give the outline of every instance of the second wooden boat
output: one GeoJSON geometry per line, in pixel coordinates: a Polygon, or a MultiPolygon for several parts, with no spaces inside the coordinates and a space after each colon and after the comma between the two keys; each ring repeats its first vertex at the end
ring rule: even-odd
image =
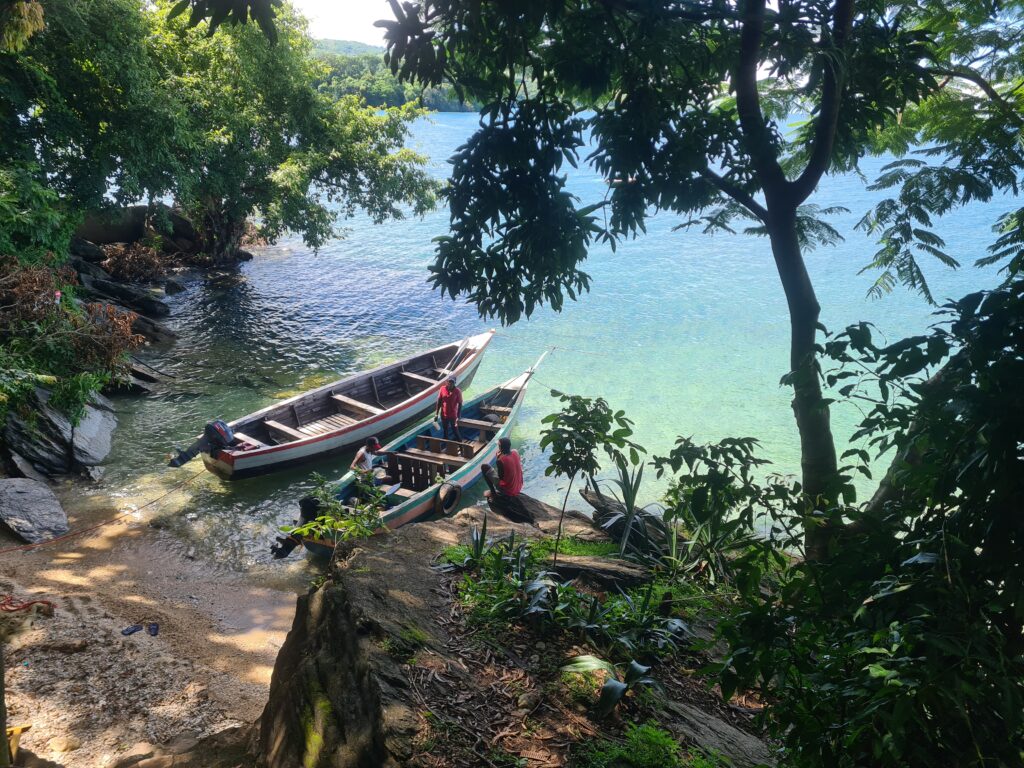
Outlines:
{"type": "Polygon", "coordinates": [[[169,465],[178,467],[200,453],[207,469],[225,479],[238,479],[271,472],[325,455],[354,448],[372,436],[382,437],[433,410],[441,386],[450,377],[454,377],[461,388],[469,385],[494,334],[492,330],[315,389],[230,422],[211,422],[188,450],[179,452],[169,465]]]}
{"type": "MultiPolygon", "coordinates": [[[[444,440],[437,426],[430,422],[419,425],[383,447],[380,452],[387,455],[386,469],[393,484],[388,491],[387,508],[382,515],[383,524],[392,529],[433,516],[454,512],[458,507],[462,491],[481,479],[483,463],[495,464],[499,438],[510,436],[536,365],[520,375],[465,403],[459,423],[463,441],[444,440]]],[[[329,557],[335,546],[334,541],[292,535],[280,541],[284,547],[274,547],[277,558],[285,556],[300,543],[315,557],[329,557]]],[[[357,492],[355,472],[349,472],[338,482],[336,496],[345,503],[357,492]]]]}

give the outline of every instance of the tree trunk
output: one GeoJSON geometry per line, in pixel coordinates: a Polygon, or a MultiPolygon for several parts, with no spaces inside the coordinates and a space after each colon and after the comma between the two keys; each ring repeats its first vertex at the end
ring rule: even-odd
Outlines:
{"type": "MultiPolygon", "coordinates": [[[[826,511],[838,500],[839,484],[836,450],[830,426],[830,411],[822,395],[817,354],[815,347],[820,308],[802,256],[796,226],[796,205],[770,206],[768,230],[774,257],[787,300],[791,325],[790,357],[791,377],[794,393],[792,404],[801,442],[801,468],[803,490],[812,509],[826,511]]],[[[810,560],[821,560],[826,556],[830,531],[827,526],[809,526],[805,532],[805,556],[810,560]]]]}
{"type": "Polygon", "coordinates": [[[215,265],[224,265],[233,263],[236,259],[245,230],[246,219],[224,210],[222,206],[217,203],[211,203],[207,207],[202,223],[203,238],[206,246],[206,250],[213,259],[215,265]]]}
{"type": "Polygon", "coordinates": [[[563,524],[568,500],[575,477],[574,473],[570,478],[568,487],[564,498],[559,520],[553,556],[553,564],[557,565],[558,560],[559,548],[563,530],[563,524]]]}

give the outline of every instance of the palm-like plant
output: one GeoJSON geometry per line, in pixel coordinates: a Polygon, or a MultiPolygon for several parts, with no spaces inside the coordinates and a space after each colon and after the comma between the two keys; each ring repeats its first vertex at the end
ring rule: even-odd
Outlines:
{"type": "Polygon", "coordinates": [[[658,686],[657,681],[648,675],[650,667],[642,665],[634,660],[630,661],[621,677],[617,667],[609,661],[590,655],[575,657],[569,664],[562,667],[562,671],[580,673],[602,670],[606,672],[608,676],[601,689],[600,696],[596,706],[596,712],[599,717],[605,717],[613,711],[628,691],[641,686],[658,686]]]}
{"type": "Polygon", "coordinates": [[[564,404],[562,410],[545,417],[541,422],[548,425],[541,433],[540,447],[545,450],[550,448],[549,462],[544,474],[568,477],[569,481],[562,506],[552,561],[556,564],[563,530],[564,517],[570,492],[577,476],[582,473],[591,479],[600,469],[597,450],[602,449],[614,459],[621,449],[629,449],[633,457],[643,450],[627,439],[632,435],[632,422],[624,416],[624,411],[613,412],[605,400],[565,394],[552,390],[550,394],[564,404]]]}

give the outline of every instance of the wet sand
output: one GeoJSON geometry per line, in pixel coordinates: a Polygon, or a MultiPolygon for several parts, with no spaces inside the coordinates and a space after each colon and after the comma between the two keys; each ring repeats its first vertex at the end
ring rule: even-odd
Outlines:
{"type": "MultiPolygon", "coordinates": [[[[275,658],[293,619],[297,585],[294,576],[268,585],[248,574],[195,558],[178,539],[149,525],[146,515],[133,515],[88,534],[28,551],[0,554],[0,594],[10,593],[21,599],[49,599],[57,605],[54,618],[37,618],[32,628],[9,644],[6,660],[10,724],[32,723],[33,729],[23,737],[23,746],[40,757],[69,768],[109,766],[142,743],[165,744],[184,737],[205,735],[256,720],[264,707],[275,658]],[[156,638],[143,630],[125,638],[120,629],[146,621],[160,624],[156,638]]],[[[117,508],[92,508],[69,516],[73,532],[113,517],[117,508]]],[[[0,550],[19,543],[0,533],[0,550]]]]}

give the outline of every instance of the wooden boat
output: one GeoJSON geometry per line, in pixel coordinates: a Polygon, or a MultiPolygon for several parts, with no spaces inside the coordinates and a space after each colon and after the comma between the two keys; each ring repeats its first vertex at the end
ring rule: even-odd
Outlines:
{"type": "Polygon", "coordinates": [[[188,450],[179,452],[169,465],[178,467],[200,453],[207,469],[225,479],[238,479],[266,473],[360,445],[370,436],[382,437],[434,409],[438,392],[445,380],[453,375],[462,388],[470,383],[494,334],[492,330],[317,388],[227,423],[229,440],[209,428],[219,422],[212,422],[188,450]]]}
{"type": "MultiPolygon", "coordinates": [[[[387,489],[386,509],[382,516],[384,525],[392,529],[436,515],[451,513],[457,509],[463,491],[482,477],[481,467],[485,462],[493,465],[497,454],[499,438],[509,436],[525,396],[528,384],[537,366],[535,365],[520,375],[464,404],[459,424],[463,441],[445,440],[433,422],[424,422],[380,449],[387,457],[386,469],[394,485],[387,489]]],[[[334,541],[293,536],[282,540],[283,548],[275,548],[276,557],[284,557],[300,543],[315,557],[330,557],[335,545],[334,541]]],[[[336,494],[344,503],[356,493],[355,472],[349,472],[338,482],[336,494]]]]}

